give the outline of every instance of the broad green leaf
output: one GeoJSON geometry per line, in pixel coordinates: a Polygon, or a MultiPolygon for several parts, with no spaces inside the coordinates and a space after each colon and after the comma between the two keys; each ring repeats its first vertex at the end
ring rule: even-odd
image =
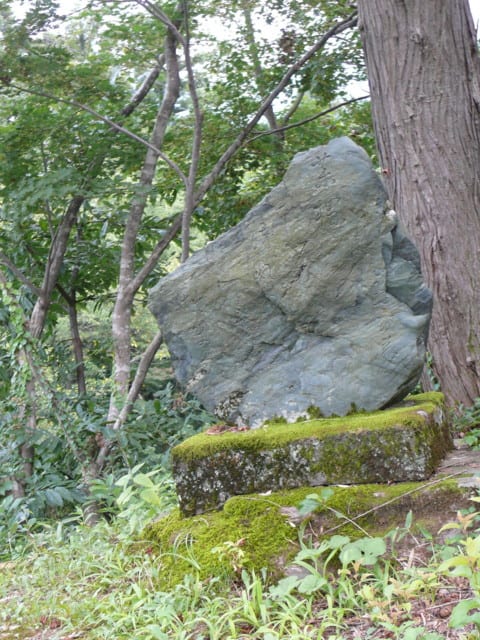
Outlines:
{"type": "Polygon", "coordinates": [[[154,640],[166,640],[168,639],[168,635],[162,631],[162,630],[160,626],[156,624],[152,624],[147,627],[147,629],[150,634],[154,640]]]}
{"type": "Polygon", "coordinates": [[[333,536],[327,540],[328,548],[332,549],[339,549],[350,543],[350,537],[341,535],[335,535],[333,536]]]}
{"type": "Polygon", "coordinates": [[[60,493],[55,489],[45,489],[45,496],[47,501],[50,506],[59,507],[63,507],[64,501],[60,493]]]}
{"type": "Polygon", "coordinates": [[[480,627],[480,612],[470,613],[471,610],[480,608],[480,598],[475,598],[473,599],[463,600],[455,606],[452,612],[449,623],[454,628],[456,628],[464,626],[468,624],[474,624],[480,627]]]}
{"type": "Polygon", "coordinates": [[[278,598],[282,598],[286,595],[290,594],[294,590],[296,589],[300,581],[299,577],[293,576],[289,576],[282,579],[275,585],[270,588],[269,593],[272,597],[278,598]]]}
{"type": "Polygon", "coordinates": [[[146,503],[156,506],[162,506],[162,499],[154,489],[146,489],[140,492],[140,498],[146,503]]]}
{"type": "Polygon", "coordinates": [[[344,546],[340,553],[340,559],[342,564],[346,565],[354,562],[358,562],[364,565],[370,565],[375,564],[379,557],[386,552],[386,545],[383,538],[363,538],[352,542],[344,546]]]}
{"type": "Polygon", "coordinates": [[[328,581],[324,577],[319,574],[312,574],[307,576],[301,580],[298,586],[298,590],[300,593],[309,594],[313,593],[328,584],[328,581]]]}
{"type": "Polygon", "coordinates": [[[136,475],[133,477],[133,482],[138,485],[141,486],[148,488],[154,488],[154,484],[148,475],[144,474],[145,473],[141,473],[136,475]]]}

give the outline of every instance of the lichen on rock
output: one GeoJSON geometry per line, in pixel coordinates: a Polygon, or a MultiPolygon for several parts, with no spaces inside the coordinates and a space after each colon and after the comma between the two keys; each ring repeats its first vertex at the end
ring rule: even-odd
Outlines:
{"type": "Polygon", "coordinates": [[[282,181],[236,226],[210,243],[165,277],[151,291],[149,305],[162,328],[177,380],[222,420],[259,426],[276,414],[291,422],[307,414],[308,408],[315,405],[324,416],[348,414],[353,402],[357,408],[372,411],[399,401],[415,387],[423,367],[426,334],[431,310],[431,294],[422,279],[418,253],[399,225],[387,201],[387,194],[365,151],[346,137],[295,155],[282,181]]]}

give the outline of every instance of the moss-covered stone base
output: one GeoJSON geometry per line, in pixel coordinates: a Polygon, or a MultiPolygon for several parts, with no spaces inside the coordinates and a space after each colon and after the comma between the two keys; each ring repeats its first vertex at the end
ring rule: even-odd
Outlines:
{"type": "Polygon", "coordinates": [[[173,467],[181,511],[185,515],[193,515],[220,508],[231,496],[308,486],[418,481],[429,477],[452,444],[445,416],[442,393],[430,393],[412,397],[395,408],[371,413],[358,413],[347,417],[309,420],[293,424],[269,423],[258,429],[242,432],[228,432],[214,435],[200,434],[187,440],[172,450],[173,467]]]}
{"type": "MultiPolygon", "coordinates": [[[[310,486],[273,493],[267,496],[258,494],[234,497],[227,501],[222,511],[184,518],[178,510],[154,522],[143,532],[143,536],[157,550],[161,580],[160,588],[167,589],[182,581],[185,575],[197,572],[202,579],[232,580],[242,568],[259,571],[265,568],[271,581],[283,575],[285,566],[292,560],[299,548],[299,530],[298,505],[309,495],[316,492],[310,486]]],[[[408,512],[413,511],[413,520],[435,534],[443,523],[454,519],[458,509],[468,506],[469,490],[460,488],[454,479],[426,483],[404,483],[393,485],[368,485],[344,487],[333,487],[333,493],[315,513],[308,517],[308,533],[314,540],[333,532],[356,537],[365,535],[356,525],[374,535],[382,535],[394,527],[403,525],[408,512]]]]}

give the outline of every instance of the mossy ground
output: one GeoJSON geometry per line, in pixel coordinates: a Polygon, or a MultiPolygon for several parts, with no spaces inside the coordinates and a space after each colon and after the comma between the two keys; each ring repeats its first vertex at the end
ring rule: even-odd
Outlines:
{"type": "Polygon", "coordinates": [[[369,413],[362,412],[344,417],[314,419],[288,424],[271,422],[258,429],[239,432],[226,432],[216,435],[201,433],[186,440],[172,450],[173,458],[187,462],[198,458],[202,458],[226,450],[256,451],[280,446],[290,442],[306,438],[328,436],[349,432],[365,430],[383,430],[397,425],[420,426],[424,423],[424,417],[417,412],[422,411],[430,414],[438,407],[443,406],[443,393],[431,392],[408,397],[401,406],[369,413]]]}
{"type": "MultiPolygon", "coordinates": [[[[203,579],[232,580],[242,567],[259,571],[265,568],[271,581],[283,574],[283,568],[295,555],[299,547],[299,524],[292,522],[282,508],[289,507],[295,510],[309,494],[322,492],[319,488],[304,487],[265,495],[236,496],[227,501],[223,510],[185,518],[177,511],[149,525],[143,532],[143,537],[153,543],[161,565],[162,587],[167,589],[181,582],[186,574],[196,572],[203,579]]],[[[335,532],[355,537],[363,536],[362,529],[374,535],[381,535],[394,527],[402,525],[408,512],[412,510],[415,518],[435,534],[440,525],[439,515],[444,518],[450,510],[453,519],[457,509],[466,504],[468,495],[452,480],[442,480],[434,483],[402,483],[395,485],[366,485],[334,488],[333,494],[319,511],[309,517],[306,530],[311,537],[319,538],[335,527],[335,532]]]]}

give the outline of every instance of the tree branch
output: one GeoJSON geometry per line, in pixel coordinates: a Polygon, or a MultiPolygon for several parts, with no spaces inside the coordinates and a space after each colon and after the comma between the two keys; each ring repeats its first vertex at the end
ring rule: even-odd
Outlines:
{"type": "Polygon", "coordinates": [[[54,100],[60,103],[75,107],[85,111],[107,124],[113,129],[124,134],[134,140],[140,143],[158,155],[180,178],[185,185],[187,178],[176,162],[171,159],[157,147],[145,139],[107,117],[102,115],[90,107],[74,100],[68,100],[47,92],[36,89],[25,88],[11,83],[9,86],[17,91],[27,93],[48,99],[54,100]]]}
{"type": "Polygon", "coordinates": [[[188,259],[190,251],[190,227],[191,219],[195,206],[195,187],[200,157],[202,137],[202,129],[203,115],[201,111],[191,56],[188,8],[188,3],[184,0],[182,0],[182,6],[186,28],[186,36],[182,42],[184,53],[185,63],[187,71],[189,92],[191,97],[194,113],[194,126],[191,159],[186,189],[184,208],[182,216],[182,255],[181,257],[182,263],[188,259]]]}
{"type": "Polygon", "coordinates": [[[281,126],[286,126],[291,118],[299,107],[305,95],[305,91],[299,91],[296,97],[293,101],[290,107],[287,112],[282,119],[283,125],[281,126]]]}
{"type": "Polygon", "coordinates": [[[161,70],[164,66],[165,62],[165,57],[163,53],[159,57],[156,65],[152,69],[140,87],[135,93],[132,99],[121,111],[121,116],[127,117],[138,107],[148,94],[152,88],[159,75],[161,70]]]}
{"type": "Polygon", "coordinates": [[[229,161],[243,145],[251,132],[269,107],[285,88],[289,83],[294,74],[298,71],[319,51],[324,47],[331,38],[348,29],[354,27],[357,23],[357,13],[353,12],[349,17],[334,25],[298,60],[289,68],[281,80],[277,85],[265,99],[257,111],[236,139],[222,155],[211,171],[205,178],[195,194],[195,206],[197,206],[208,191],[229,161]]]}
{"type": "MultiPolygon", "coordinates": [[[[169,119],[172,113],[180,92],[180,81],[178,60],[176,52],[176,40],[172,33],[168,32],[165,38],[165,50],[167,69],[167,84],[164,97],[159,109],[151,138],[155,148],[159,148],[163,143],[169,119]]],[[[117,300],[125,294],[131,301],[135,292],[132,286],[134,264],[135,246],[138,232],[147,199],[146,193],[134,199],[131,206],[122,243],[122,251],[120,265],[119,289],[117,295],[117,300]]],[[[149,149],[146,155],[139,182],[144,189],[148,189],[153,181],[159,155],[154,151],[149,149]]]]}
{"type": "Polygon", "coordinates": [[[29,325],[29,329],[34,337],[39,337],[43,331],[44,323],[50,300],[54,288],[55,288],[62,265],[70,233],[77,219],[78,213],[86,197],[78,195],[73,197],[61,222],[58,227],[51,245],[41,288],[41,293],[38,297],[31,314],[29,325]]]}
{"type": "Polygon", "coordinates": [[[314,115],[300,121],[287,125],[285,125],[275,130],[267,130],[259,133],[251,137],[247,142],[248,144],[261,137],[273,134],[279,131],[284,131],[304,125],[330,113],[338,109],[356,102],[364,100],[370,97],[369,95],[353,98],[333,106],[314,115]]]}
{"type": "MultiPolygon", "coordinates": [[[[161,331],[159,330],[145,350],[142,355],[136,371],[134,379],[131,384],[126,400],[115,421],[111,428],[116,431],[122,428],[129,413],[139,394],[147,373],[155,355],[163,341],[163,336],[161,331]]],[[[111,441],[105,440],[99,450],[95,461],[96,473],[100,472],[104,465],[113,443],[111,441]]]]}
{"type": "Polygon", "coordinates": [[[155,267],[161,255],[181,229],[182,225],[182,214],[179,214],[174,220],[172,224],[162,237],[153,250],[141,269],[140,269],[131,283],[129,289],[130,295],[133,297],[145,280],[155,267]]]}
{"type": "MultiPolygon", "coordinates": [[[[121,113],[125,118],[132,113],[141,103],[151,89],[160,72],[165,62],[165,58],[163,54],[159,56],[157,63],[135,94],[130,102],[122,109],[121,113]]],[[[0,262],[13,272],[12,273],[36,295],[39,300],[44,296],[44,290],[35,286],[9,258],[2,252],[0,252],[0,262]]],[[[79,103],[70,102],[43,92],[38,92],[34,90],[28,90],[11,84],[17,91],[21,91],[50,99],[54,99],[72,106],[80,107],[79,103]]],[[[57,236],[52,237],[52,245],[61,230],[65,231],[68,225],[73,221],[70,217],[66,221],[64,217],[57,232],[57,236]]],[[[51,282],[52,279],[50,258],[51,254],[46,267],[44,278],[44,282],[51,282]]],[[[79,208],[79,201],[80,195],[73,199],[67,212],[67,219],[68,217],[68,211],[72,205],[79,208]]],[[[95,166],[95,162],[90,167],[90,171],[95,166]]],[[[102,118],[99,114],[95,114],[100,118],[102,118]]]]}
{"type": "Polygon", "coordinates": [[[143,7],[149,13],[153,16],[159,20],[170,30],[177,40],[179,42],[185,47],[186,41],[183,35],[179,30],[176,23],[170,19],[166,13],[162,11],[159,7],[148,0],[134,0],[137,4],[143,7]]]}
{"type": "Polygon", "coordinates": [[[17,279],[29,288],[32,293],[38,297],[42,294],[41,289],[35,285],[23,274],[21,270],[17,268],[11,260],[0,250],[0,262],[12,272],[17,279]]]}

